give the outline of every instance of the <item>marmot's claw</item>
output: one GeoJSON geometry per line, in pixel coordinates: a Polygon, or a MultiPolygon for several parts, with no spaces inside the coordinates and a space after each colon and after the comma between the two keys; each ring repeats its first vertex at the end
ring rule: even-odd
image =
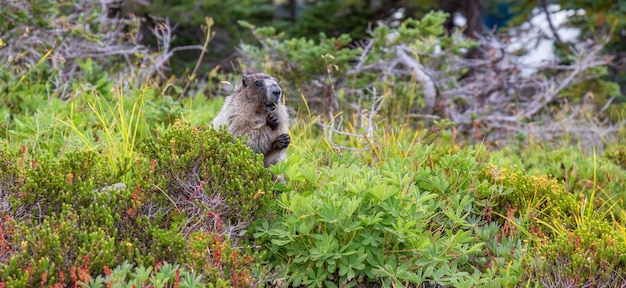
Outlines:
{"type": "Polygon", "coordinates": [[[278,150],[286,148],[290,143],[290,136],[287,134],[280,134],[273,143],[273,148],[274,150],[278,150]]]}
{"type": "Polygon", "coordinates": [[[273,113],[269,113],[266,119],[267,126],[268,125],[272,130],[276,130],[276,129],[279,125],[279,118],[273,113]]]}

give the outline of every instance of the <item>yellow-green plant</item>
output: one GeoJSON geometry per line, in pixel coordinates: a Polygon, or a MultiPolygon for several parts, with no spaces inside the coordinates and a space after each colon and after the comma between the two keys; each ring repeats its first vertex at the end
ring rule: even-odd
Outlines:
{"type": "Polygon", "coordinates": [[[80,138],[87,149],[94,150],[101,150],[107,158],[111,170],[118,175],[122,175],[127,171],[137,156],[136,151],[136,146],[141,136],[147,134],[147,124],[145,119],[144,108],[146,100],[146,93],[155,93],[145,84],[141,90],[130,92],[138,94],[133,97],[127,97],[121,87],[115,91],[114,100],[109,101],[95,91],[88,92],[83,95],[85,101],[91,113],[95,117],[93,125],[97,128],[93,131],[79,128],[77,123],[72,120],[76,113],[83,113],[77,110],[73,104],[72,109],[65,119],[57,118],[57,120],[71,128],[76,135],[80,138]],[[102,145],[96,138],[104,138],[102,145]],[[129,99],[133,105],[126,104],[129,99]]]}

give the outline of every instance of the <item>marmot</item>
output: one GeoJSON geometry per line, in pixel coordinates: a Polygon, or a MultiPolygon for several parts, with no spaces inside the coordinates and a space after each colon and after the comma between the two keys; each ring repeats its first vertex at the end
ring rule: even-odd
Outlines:
{"type": "Polygon", "coordinates": [[[214,128],[219,129],[221,125],[226,125],[228,132],[237,137],[247,135],[247,144],[254,152],[263,154],[265,168],[285,159],[286,147],[290,144],[289,127],[289,117],[285,106],[281,103],[282,91],[276,79],[264,73],[255,74],[243,74],[241,82],[241,86],[236,89],[233,95],[226,97],[223,105],[220,111],[213,121],[214,128]]]}

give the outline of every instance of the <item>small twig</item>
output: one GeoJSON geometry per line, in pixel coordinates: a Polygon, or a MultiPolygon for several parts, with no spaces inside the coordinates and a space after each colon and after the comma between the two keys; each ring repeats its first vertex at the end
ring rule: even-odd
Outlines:
{"type": "MultiPolygon", "coordinates": [[[[367,44],[363,50],[359,58],[359,60],[355,66],[352,70],[353,71],[361,71],[367,57],[367,56],[370,52],[373,46],[373,42],[375,42],[371,39],[367,39],[367,44]]],[[[350,74],[350,72],[347,73],[350,74]]]]}
{"type": "Polygon", "coordinates": [[[551,19],[550,12],[548,11],[548,7],[547,0],[541,0],[542,6],[542,8],[546,16],[548,24],[554,36],[556,41],[562,44],[564,43],[561,39],[551,19]]]}
{"type": "Polygon", "coordinates": [[[205,18],[205,21],[207,25],[206,39],[205,40],[201,50],[200,56],[199,56],[195,66],[183,89],[179,95],[178,99],[181,99],[187,91],[190,85],[192,79],[195,78],[198,68],[199,68],[202,61],[206,52],[208,45],[208,44],[214,35],[214,33],[212,33],[211,28],[213,24],[213,19],[211,18],[205,18]]]}

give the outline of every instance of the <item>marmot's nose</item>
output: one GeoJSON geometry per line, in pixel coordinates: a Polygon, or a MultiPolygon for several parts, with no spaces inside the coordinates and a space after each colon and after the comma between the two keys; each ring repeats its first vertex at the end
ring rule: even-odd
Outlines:
{"type": "Polygon", "coordinates": [[[280,88],[276,87],[272,89],[272,94],[277,97],[280,97],[281,93],[282,92],[280,88]]]}

